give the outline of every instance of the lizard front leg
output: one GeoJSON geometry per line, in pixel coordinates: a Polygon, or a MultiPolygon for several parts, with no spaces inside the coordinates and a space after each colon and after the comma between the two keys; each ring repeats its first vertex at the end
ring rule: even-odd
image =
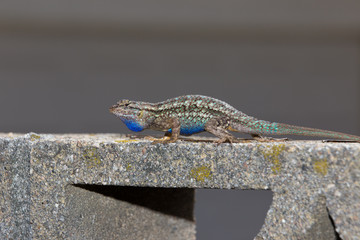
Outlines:
{"type": "Polygon", "coordinates": [[[161,122],[155,124],[158,124],[156,125],[164,129],[171,129],[171,133],[170,135],[167,131],[165,134],[164,138],[156,140],[155,139],[152,143],[154,144],[159,143],[169,143],[176,142],[180,134],[180,123],[178,119],[176,118],[170,118],[166,120],[162,120],[161,122]]]}
{"type": "Polygon", "coordinates": [[[211,133],[216,136],[220,138],[215,142],[217,143],[231,142],[230,143],[238,142],[234,136],[225,129],[226,127],[225,123],[228,122],[224,119],[218,118],[214,118],[210,120],[205,124],[205,129],[206,131],[211,133]]]}

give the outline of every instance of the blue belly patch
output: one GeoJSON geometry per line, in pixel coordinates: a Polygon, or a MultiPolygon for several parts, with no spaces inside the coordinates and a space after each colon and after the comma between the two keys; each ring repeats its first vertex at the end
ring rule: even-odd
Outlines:
{"type": "Polygon", "coordinates": [[[138,122],[131,120],[126,119],[122,120],[126,125],[129,129],[135,132],[139,132],[143,130],[144,129],[143,126],[141,126],[138,122]]]}
{"type": "MultiPolygon", "coordinates": [[[[195,127],[181,127],[180,130],[180,135],[190,135],[201,132],[205,130],[203,126],[199,126],[195,127]]],[[[172,131],[172,129],[169,129],[167,132],[171,133],[172,131]]]]}

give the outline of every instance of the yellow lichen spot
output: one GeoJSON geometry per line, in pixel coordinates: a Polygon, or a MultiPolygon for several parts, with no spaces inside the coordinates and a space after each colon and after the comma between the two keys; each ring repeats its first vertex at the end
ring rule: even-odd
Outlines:
{"type": "Polygon", "coordinates": [[[268,147],[263,150],[262,153],[263,154],[265,159],[270,161],[272,164],[271,168],[274,174],[276,174],[280,173],[281,167],[281,163],[279,157],[279,155],[285,150],[285,146],[284,144],[280,144],[278,145],[273,145],[272,147],[268,147]]]}
{"type": "Polygon", "coordinates": [[[126,166],[126,171],[130,171],[132,168],[131,164],[129,162],[126,166]]]}
{"type": "Polygon", "coordinates": [[[200,182],[204,182],[205,178],[209,178],[208,179],[212,176],[211,169],[209,166],[202,166],[195,168],[191,170],[190,177],[200,182]]]}
{"type": "Polygon", "coordinates": [[[323,159],[321,159],[314,161],[314,166],[313,164],[314,171],[324,176],[327,174],[328,168],[327,159],[325,158],[323,159]]]}
{"type": "Polygon", "coordinates": [[[33,141],[39,140],[41,137],[40,136],[35,134],[31,134],[30,136],[30,140],[33,141]]]}
{"type": "Polygon", "coordinates": [[[114,141],[118,143],[122,143],[135,142],[139,140],[129,140],[123,139],[125,140],[116,140],[114,141]]]}
{"type": "Polygon", "coordinates": [[[98,152],[98,149],[94,147],[92,147],[84,150],[83,157],[85,160],[89,168],[91,167],[95,167],[101,164],[101,159],[98,152]]]}

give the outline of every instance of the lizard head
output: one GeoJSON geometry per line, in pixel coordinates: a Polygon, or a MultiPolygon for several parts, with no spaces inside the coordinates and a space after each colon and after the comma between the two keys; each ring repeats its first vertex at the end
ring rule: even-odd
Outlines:
{"type": "Polygon", "coordinates": [[[130,130],[138,132],[143,130],[146,128],[151,117],[151,113],[147,110],[145,106],[147,103],[138,102],[134,101],[126,100],[121,100],[116,104],[114,105],[109,108],[109,111],[121,119],[126,125],[130,130]]]}

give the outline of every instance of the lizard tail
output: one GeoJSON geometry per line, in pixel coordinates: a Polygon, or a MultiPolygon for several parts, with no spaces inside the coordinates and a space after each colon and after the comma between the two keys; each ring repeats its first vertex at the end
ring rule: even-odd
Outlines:
{"type": "Polygon", "coordinates": [[[331,131],[312,128],[304,127],[297,126],[293,125],[278,123],[272,123],[271,125],[273,126],[273,130],[271,134],[286,135],[296,135],[311,136],[338,139],[356,141],[360,141],[360,136],[358,136],[337,132],[331,131]]]}

